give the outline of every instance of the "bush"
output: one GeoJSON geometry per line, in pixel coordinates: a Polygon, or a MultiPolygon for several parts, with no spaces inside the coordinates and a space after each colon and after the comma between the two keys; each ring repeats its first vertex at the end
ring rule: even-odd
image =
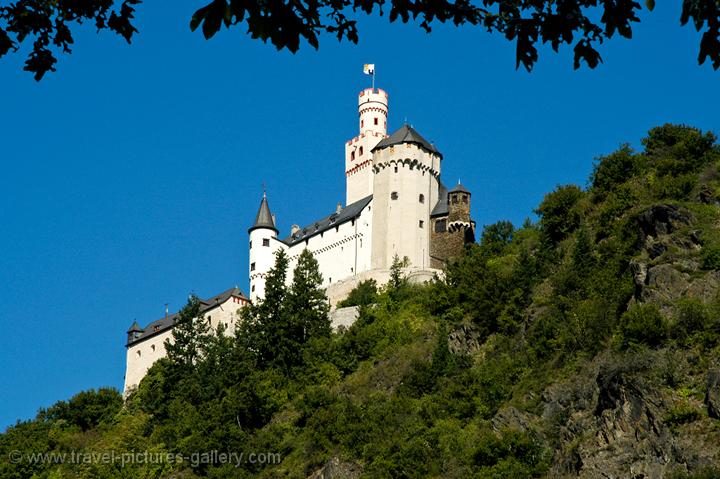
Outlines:
{"type": "Polygon", "coordinates": [[[707,245],[703,247],[701,258],[702,260],[702,268],[708,270],[716,270],[720,269],[720,244],[714,244],[712,245],[707,245]]]}
{"type": "Polygon", "coordinates": [[[658,346],[667,338],[667,326],[664,318],[655,305],[649,304],[643,304],[641,305],[636,305],[622,315],[620,323],[620,332],[625,341],[634,344],[645,344],[649,346],[658,346]]]}
{"type": "Polygon", "coordinates": [[[700,301],[696,299],[687,299],[678,302],[677,309],[677,319],[672,329],[672,334],[675,339],[685,340],[696,332],[704,330],[706,326],[710,321],[710,317],[706,306],[700,301]]]}
{"type": "Polygon", "coordinates": [[[70,424],[80,427],[84,432],[100,424],[109,422],[121,409],[123,403],[122,396],[115,388],[101,388],[97,391],[93,390],[80,392],[67,401],[59,401],[42,414],[46,420],[65,420],[70,424]]]}
{"type": "Polygon", "coordinates": [[[338,303],[339,308],[354,306],[367,306],[375,302],[376,302],[378,293],[377,284],[374,279],[368,279],[368,280],[360,282],[349,294],[347,298],[338,303]]]}
{"type": "Polygon", "coordinates": [[[559,187],[553,192],[546,195],[540,205],[536,210],[536,213],[541,216],[540,224],[542,229],[549,239],[554,242],[558,242],[562,240],[575,230],[580,224],[582,216],[577,204],[584,195],[584,193],[577,185],[565,185],[559,187]]]}

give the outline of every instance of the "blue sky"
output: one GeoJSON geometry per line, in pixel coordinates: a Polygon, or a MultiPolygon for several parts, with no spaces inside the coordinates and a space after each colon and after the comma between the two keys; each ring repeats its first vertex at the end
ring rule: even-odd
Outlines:
{"type": "Polygon", "coordinates": [[[696,63],[699,34],[679,25],[679,4],[659,3],[653,14],[644,14],[632,40],[614,39],[601,48],[605,62],[598,69],[573,71],[570,48],[556,55],[545,48],[533,73],[514,69],[514,44],[475,28],[439,27],[429,36],[413,25],[389,25],[385,19],[362,20],[359,46],[324,37],[319,52],[307,47],[294,55],[250,39],[239,29],[222,32],[210,41],[188,31],[188,19],[201,2],[183,2],[171,9],[152,1],[140,7],[137,23],[141,32],[131,47],[113,35],[85,29],[77,36],[73,55],[61,57],[57,71],[38,84],[21,69],[21,57],[0,59],[0,133],[3,186],[0,190],[0,322],[5,333],[0,355],[0,428],[34,415],[38,409],[87,388],[123,385],[125,332],[135,318],[143,325],[162,316],[166,301],[174,311],[183,305],[189,291],[206,297],[236,285],[247,290],[247,230],[257,210],[264,181],[282,232],[330,212],[344,196],[343,144],[357,132],[356,93],[370,84],[361,71],[363,62],[377,64],[377,85],[390,92],[390,130],[398,128],[405,119],[444,152],[443,179],[449,185],[460,179],[473,193],[472,214],[480,226],[506,218],[519,225],[554,185],[573,182],[584,185],[595,158],[626,142],[637,145],[648,128],[668,122],[684,123],[719,132],[718,72],[696,63]]]}

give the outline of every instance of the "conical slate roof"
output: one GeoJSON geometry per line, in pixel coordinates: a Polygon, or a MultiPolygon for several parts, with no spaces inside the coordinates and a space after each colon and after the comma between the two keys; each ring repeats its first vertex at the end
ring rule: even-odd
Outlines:
{"type": "Polygon", "coordinates": [[[406,124],[386,138],[380,141],[373,149],[373,151],[397,144],[410,143],[416,144],[431,152],[443,156],[432,144],[423,137],[413,128],[406,124]]]}
{"type": "Polygon", "coordinates": [[[459,192],[461,192],[471,194],[469,190],[468,190],[461,184],[459,180],[456,186],[451,190],[450,189],[450,193],[459,192]]]}
{"type": "Polygon", "coordinates": [[[143,330],[135,320],[127,332],[127,333],[138,332],[142,332],[143,330]]]}
{"type": "Polygon", "coordinates": [[[259,228],[268,228],[273,230],[278,233],[275,223],[268,204],[267,198],[265,193],[263,193],[263,197],[254,223],[252,227],[247,231],[250,232],[259,228]]]}

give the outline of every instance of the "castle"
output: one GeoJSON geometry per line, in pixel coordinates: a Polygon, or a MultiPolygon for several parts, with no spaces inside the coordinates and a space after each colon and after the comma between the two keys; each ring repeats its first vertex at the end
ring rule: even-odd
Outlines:
{"type": "MultiPolygon", "coordinates": [[[[372,88],[360,91],[358,99],[359,134],[345,143],[346,200],[344,208],[340,203],[334,211],[303,227],[293,225],[288,236],[282,238],[265,192],[254,222],[249,229],[249,299],[236,287],[202,302],[201,315],[214,327],[223,322],[231,331],[238,322],[238,308],[264,298],[266,274],[273,267],[276,252],[283,248],[290,258],[287,282],[291,282],[293,269],[301,252],[307,248],[317,259],[326,292],[332,306],[347,295],[361,280],[374,279],[380,284],[387,283],[394,256],[408,259],[406,274],[411,281],[424,281],[432,278],[452,258],[458,255],[466,244],[474,241],[475,225],[470,216],[471,193],[459,183],[448,190],[440,179],[443,154],[407,123],[391,135],[387,134],[388,94],[381,89],[372,88]]],[[[172,328],[177,315],[167,315],[142,329],[135,321],[128,332],[125,394],[136,386],[154,362],[165,355],[164,341],[172,338],[172,328]]]]}

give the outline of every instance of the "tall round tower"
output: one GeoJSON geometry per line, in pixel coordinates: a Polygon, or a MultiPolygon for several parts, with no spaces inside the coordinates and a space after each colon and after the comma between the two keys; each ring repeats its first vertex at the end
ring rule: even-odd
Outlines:
{"type": "Polygon", "coordinates": [[[386,269],[390,267],[395,255],[409,258],[410,266],[420,269],[430,268],[430,215],[438,200],[439,183],[442,155],[434,146],[409,125],[405,125],[376,145],[373,151],[373,163],[374,179],[373,192],[372,247],[371,264],[373,269],[386,269]]]}
{"type": "Polygon", "coordinates": [[[274,216],[271,213],[265,192],[263,196],[254,224],[248,231],[250,239],[249,246],[249,276],[250,300],[254,302],[258,299],[264,298],[265,286],[265,278],[268,271],[273,267],[274,261],[274,252],[276,249],[277,235],[280,231],[276,228],[274,216]]]}
{"type": "Polygon", "coordinates": [[[387,134],[388,104],[388,95],[383,89],[365,89],[358,94],[359,135],[347,142],[345,148],[346,200],[346,206],[373,194],[372,155],[371,151],[387,134]]]}

